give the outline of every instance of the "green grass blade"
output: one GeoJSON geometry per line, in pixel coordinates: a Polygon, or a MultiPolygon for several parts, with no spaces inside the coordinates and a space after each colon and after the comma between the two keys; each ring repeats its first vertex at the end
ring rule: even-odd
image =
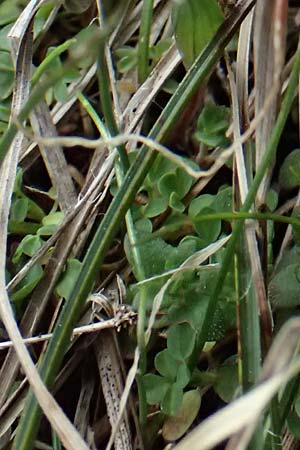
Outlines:
{"type": "Polygon", "coordinates": [[[153,6],[154,0],[143,0],[143,7],[141,17],[141,21],[139,38],[138,45],[138,77],[139,83],[143,83],[147,77],[149,72],[149,50],[150,34],[152,19],[153,10],[153,6]]]}

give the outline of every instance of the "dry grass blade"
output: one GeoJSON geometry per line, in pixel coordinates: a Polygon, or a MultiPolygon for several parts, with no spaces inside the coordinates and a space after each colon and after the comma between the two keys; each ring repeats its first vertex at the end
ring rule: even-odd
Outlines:
{"type": "Polygon", "coordinates": [[[95,385],[95,379],[88,366],[85,366],[82,371],[81,388],[80,394],[77,405],[74,420],[74,424],[76,428],[80,433],[86,440],[88,435],[89,422],[89,418],[92,398],[95,385]]]}
{"type": "Polygon", "coordinates": [[[154,68],[143,84],[139,88],[129,101],[125,109],[123,114],[124,128],[127,133],[130,133],[135,131],[137,125],[143,116],[145,112],[166,80],[167,80],[180,62],[181,61],[181,57],[174,43],[163,56],[159,62],[154,68]]]}
{"type": "Polygon", "coordinates": [[[245,433],[239,440],[238,449],[242,450],[246,449],[251,434],[247,432],[248,427],[252,432],[257,421],[265,407],[278,390],[300,371],[300,358],[292,359],[293,354],[295,351],[299,341],[300,331],[300,323],[299,319],[292,319],[285,325],[272,345],[263,370],[263,382],[250,392],[207,419],[190,433],[176,446],[174,450],[183,450],[187,448],[191,450],[209,450],[235,433],[241,430],[245,433]]]}
{"type": "MultiPolygon", "coordinates": [[[[255,294],[259,309],[263,332],[265,350],[269,347],[271,341],[272,331],[272,319],[270,307],[267,297],[257,240],[255,230],[255,224],[246,221],[245,228],[245,234],[251,267],[252,283],[255,289],[255,294]]],[[[247,100],[244,98],[246,94],[244,90],[244,80],[248,79],[247,74],[248,65],[244,63],[248,60],[249,54],[244,55],[240,52],[238,56],[239,67],[242,64],[239,58],[243,60],[246,73],[244,75],[239,71],[241,79],[237,80],[237,84],[240,88],[240,92],[238,92],[231,67],[228,64],[228,69],[231,92],[233,116],[233,127],[234,141],[239,141],[241,136],[240,131],[240,127],[242,126],[245,109],[244,108],[247,100]],[[238,100],[238,99],[241,99],[241,105],[238,100]]],[[[248,193],[248,178],[250,170],[246,168],[244,148],[239,144],[236,149],[235,156],[238,185],[241,201],[243,204],[248,193]]],[[[245,33],[249,41],[242,44],[243,40],[242,29],[239,38],[239,44],[243,46],[246,53],[250,46],[250,33],[245,33]]],[[[251,22],[247,21],[246,26],[251,27],[251,22]]]]}
{"type": "MultiPolygon", "coordinates": [[[[118,353],[115,344],[114,336],[111,331],[107,330],[100,335],[95,346],[96,355],[98,364],[102,387],[103,392],[107,408],[107,412],[112,428],[115,427],[119,420],[120,402],[124,387],[118,353]]],[[[114,440],[115,450],[128,450],[132,449],[132,445],[131,436],[127,414],[125,414],[118,426],[118,430],[115,435],[114,440]]]]}
{"type": "MultiPolygon", "coordinates": [[[[40,144],[40,152],[42,156],[53,186],[57,195],[57,199],[62,211],[66,211],[75,205],[77,197],[73,181],[68,171],[68,166],[62,148],[58,145],[48,148],[46,145],[40,144]]],[[[51,136],[55,137],[57,134],[55,127],[53,123],[49,109],[45,102],[41,102],[35,109],[35,110],[31,115],[31,125],[34,132],[42,136],[51,136]]]]}
{"type": "MultiPolygon", "coordinates": [[[[264,151],[268,143],[271,131],[276,120],[278,103],[280,92],[280,77],[284,61],[285,49],[285,40],[288,2],[280,0],[269,2],[262,0],[258,0],[256,5],[254,29],[254,60],[255,82],[255,115],[262,109],[268,94],[269,86],[277,85],[277,91],[270,106],[268,114],[265,118],[258,126],[256,132],[256,168],[260,166],[264,151]]],[[[273,168],[270,167],[264,178],[258,191],[257,200],[257,204],[258,208],[265,203],[265,197],[270,181],[271,174],[273,168]]]]}

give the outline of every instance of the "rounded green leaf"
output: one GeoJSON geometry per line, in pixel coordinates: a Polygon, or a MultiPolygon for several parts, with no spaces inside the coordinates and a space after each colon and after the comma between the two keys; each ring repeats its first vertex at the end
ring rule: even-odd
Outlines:
{"type": "Polygon", "coordinates": [[[167,209],[168,205],[168,199],[163,197],[164,198],[153,198],[155,199],[149,201],[146,206],[142,208],[143,214],[145,216],[149,218],[152,218],[157,216],[163,213],[167,209]]]}
{"type": "Polygon", "coordinates": [[[172,192],[169,199],[169,206],[175,211],[181,213],[185,210],[185,205],[181,202],[177,192],[172,192]]]}
{"type": "Polygon", "coordinates": [[[9,52],[4,51],[0,51],[0,87],[1,85],[0,94],[0,100],[6,99],[12,92],[14,77],[14,69],[11,57],[9,52]]]}
{"type": "Polygon", "coordinates": [[[183,322],[185,323],[176,324],[170,327],[169,332],[168,330],[167,346],[174,359],[183,360],[187,358],[192,354],[195,344],[196,332],[188,322],[183,322]]]}
{"type": "Polygon", "coordinates": [[[179,387],[184,388],[186,387],[190,380],[191,376],[190,370],[189,369],[185,361],[181,361],[178,365],[177,370],[176,383],[179,387]]]}
{"type": "Polygon", "coordinates": [[[279,308],[288,308],[300,305],[300,267],[298,263],[296,264],[291,264],[285,267],[281,270],[274,276],[270,282],[269,287],[269,294],[270,300],[273,306],[279,308]]]}
{"type": "Polygon", "coordinates": [[[189,191],[193,183],[193,178],[180,169],[176,169],[176,171],[167,173],[161,177],[158,183],[158,189],[162,196],[169,198],[174,191],[181,200],[189,191]]]}
{"type": "Polygon", "coordinates": [[[166,378],[150,373],[143,376],[143,381],[146,391],[146,395],[148,404],[153,405],[161,402],[165,396],[170,385],[169,381],[166,378]]]}
{"type": "Polygon", "coordinates": [[[296,149],[290,153],[285,159],[280,169],[279,176],[279,182],[282,188],[287,189],[292,189],[300,186],[300,149],[296,149]]]}
{"type": "Polygon", "coordinates": [[[188,214],[192,219],[196,217],[204,208],[210,207],[213,202],[215,198],[213,195],[207,194],[203,194],[192,200],[189,206],[188,214]]]}
{"type": "Polygon", "coordinates": [[[172,381],[175,381],[177,374],[178,365],[176,359],[173,358],[169,350],[167,349],[166,349],[156,354],[154,362],[155,367],[158,372],[163,376],[167,378],[172,381]]]}
{"type": "Polygon", "coordinates": [[[62,222],[64,217],[64,213],[60,211],[56,211],[58,212],[53,212],[44,217],[43,216],[42,223],[44,226],[53,225],[57,226],[62,222]]]}
{"type": "Polygon", "coordinates": [[[12,302],[16,303],[20,302],[28,296],[33,290],[41,279],[43,275],[43,270],[40,264],[36,264],[30,269],[26,275],[22,280],[17,286],[13,293],[11,294],[11,298],[12,302]]]}
{"type": "Polygon", "coordinates": [[[235,358],[229,358],[217,371],[217,380],[214,385],[214,390],[224,402],[229,403],[233,399],[237,389],[239,385],[238,376],[238,371],[237,362],[235,358]]]}
{"type": "Polygon", "coordinates": [[[215,210],[210,208],[204,208],[193,220],[194,227],[200,239],[201,237],[203,247],[215,241],[218,237],[221,231],[221,220],[217,220],[204,221],[203,218],[204,215],[207,214],[215,213],[215,210]]]}
{"type": "Polygon", "coordinates": [[[79,274],[82,264],[81,262],[76,259],[68,259],[65,272],[63,274],[61,279],[56,286],[55,291],[58,296],[68,299],[73,289],[79,274]]]}
{"type": "Polygon", "coordinates": [[[25,219],[27,215],[28,209],[28,198],[26,197],[22,197],[24,198],[19,198],[13,201],[12,204],[10,214],[10,219],[13,221],[20,222],[24,222],[25,219]]]}
{"type": "Polygon", "coordinates": [[[176,383],[171,385],[170,385],[161,403],[161,409],[163,413],[169,416],[172,416],[176,414],[182,403],[183,393],[183,391],[181,387],[179,387],[176,383]]]}
{"type": "Polygon", "coordinates": [[[22,240],[17,248],[13,257],[12,261],[15,265],[19,260],[23,254],[27,255],[27,256],[31,257],[38,251],[41,246],[43,242],[39,236],[33,235],[26,235],[22,240]]]}
{"type": "Polygon", "coordinates": [[[295,412],[294,411],[290,411],[287,418],[287,424],[289,432],[298,440],[299,440],[300,436],[300,419],[299,415],[295,412]]]}
{"type": "Polygon", "coordinates": [[[197,389],[186,392],[183,396],[182,403],[176,415],[167,417],[164,423],[162,430],[162,434],[165,440],[169,441],[173,441],[177,440],[182,437],[184,433],[188,430],[194,421],[198,414],[201,404],[201,395],[198,389],[197,389]]]}

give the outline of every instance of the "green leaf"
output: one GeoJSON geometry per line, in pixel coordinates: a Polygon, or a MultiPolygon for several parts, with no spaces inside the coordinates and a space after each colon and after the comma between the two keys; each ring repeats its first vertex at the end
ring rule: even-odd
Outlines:
{"type": "Polygon", "coordinates": [[[43,27],[46,21],[54,7],[54,3],[52,2],[47,2],[47,3],[40,6],[34,18],[34,40],[42,30],[43,27]]]}
{"type": "Polygon", "coordinates": [[[205,208],[194,218],[193,222],[195,229],[198,235],[202,242],[202,246],[204,247],[215,241],[218,237],[221,231],[221,220],[205,221],[202,220],[202,216],[206,214],[210,214],[215,212],[215,210],[211,208],[205,208]]]}
{"type": "Polygon", "coordinates": [[[288,308],[300,305],[300,297],[299,293],[300,289],[300,268],[299,264],[291,264],[281,270],[274,276],[270,282],[269,287],[269,294],[271,302],[274,307],[281,308],[288,308]]]}
{"type": "Polygon", "coordinates": [[[177,386],[182,387],[180,388],[185,388],[188,384],[191,378],[191,374],[189,369],[185,361],[180,361],[178,364],[177,374],[176,378],[176,382],[177,386]]]}
{"type": "Polygon", "coordinates": [[[296,399],[294,407],[295,409],[295,411],[300,418],[300,397],[299,392],[297,398],[298,399],[296,399]]]}
{"type": "Polygon", "coordinates": [[[154,364],[156,369],[160,374],[161,375],[167,378],[171,381],[174,382],[176,378],[177,374],[178,365],[176,359],[173,358],[171,353],[168,349],[164,349],[164,350],[156,354],[154,361],[154,364]]]}
{"type": "Polygon", "coordinates": [[[172,17],[176,41],[178,47],[182,54],[184,63],[187,68],[191,66],[194,61],[211,39],[223,20],[223,16],[220,8],[216,0],[186,0],[182,1],[178,1],[173,3],[172,17]]]}
{"type": "Polygon", "coordinates": [[[191,218],[196,218],[199,213],[205,208],[210,207],[214,201],[214,196],[209,194],[204,194],[195,198],[191,201],[189,206],[188,213],[191,218]]]}
{"type": "Polygon", "coordinates": [[[295,412],[294,411],[290,411],[287,418],[287,423],[288,429],[293,436],[298,440],[300,437],[300,419],[299,415],[295,412]]]}
{"type": "Polygon", "coordinates": [[[161,409],[163,413],[169,416],[171,416],[175,415],[178,411],[182,403],[183,395],[183,391],[181,387],[180,387],[176,384],[172,384],[167,390],[167,391],[161,403],[161,409]]]}
{"type": "Polygon", "coordinates": [[[38,251],[41,246],[43,242],[39,236],[35,235],[26,235],[22,240],[18,246],[12,259],[12,261],[15,265],[18,262],[23,254],[28,256],[31,257],[38,251]]]}
{"type": "Polygon", "coordinates": [[[10,52],[11,49],[9,41],[7,37],[7,36],[13,25],[14,24],[10,23],[9,24],[0,29],[0,51],[5,50],[6,52],[10,52]]]}
{"type": "Polygon", "coordinates": [[[224,402],[229,403],[233,399],[237,389],[239,385],[238,374],[238,368],[236,358],[229,358],[222,366],[218,368],[216,372],[217,376],[217,380],[214,384],[214,390],[224,402]]]}
{"type": "Polygon", "coordinates": [[[189,191],[194,181],[192,177],[183,170],[178,168],[173,172],[169,172],[163,175],[160,179],[157,185],[160,193],[165,197],[169,198],[174,191],[181,200],[189,191]]]}
{"type": "Polygon", "coordinates": [[[266,195],[266,204],[268,208],[270,211],[274,211],[277,207],[278,203],[278,193],[273,189],[269,189],[266,195]]]}
{"type": "Polygon", "coordinates": [[[182,403],[177,412],[176,415],[167,417],[164,423],[162,430],[162,435],[166,441],[175,441],[182,437],[192,424],[197,416],[201,405],[201,395],[198,389],[186,392],[183,396],[182,403]]]}
{"type": "Polygon", "coordinates": [[[221,187],[218,192],[210,206],[213,209],[218,213],[225,212],[231,212],[232,210],[232,198],[233,194],[232,187],[230,186],[228,187],[221,187]]]}
{"type": "Polygon", "coordinates": [[[27,215],[28,209],[28,198],[26,197],[22,197],[24,198],[19,198],[13,201],[11,206],[10,215],[10,220],[17,222],[24,222],[25,219],[27,215]]]}
{"type": "Polygon", "coordinates": [[[26,275],[22,280],[16,287],[14,291],[11,295],[12,302],[17,303],[21,302],[24,299],[31,293],[41,279],[43,275],[43,270],[40,264],[36,264],[30,269],[26,275]]]}
{"type": "Polygon", "coordinates": [[[64,218],[64,213],[59,211],[57,212],[53,212],[43,217],[42,222],[43,225],[46,226],[52,225],[56,226],[60,225],[64,218]]]}
{"type": "Polygon", "coordinates": [[[14,69],[10,53],[9,53],[5,51],[0,51],[0,87],[1,85],[0,94],[0,100],[6,99],[12,92],[14,77],[14,69]]]}
{"type": "Polygon", "coordinates": [[[122,57],[118,62],[117,64],[117,68],[120,73],[125,73],[133,69],[137,64],[137,57],[136,53],[132,53],[122,57]]]}
{"type": "Polygon", "coordinates": [[[178,192],[172,192],[169,199],[169,206],[175,211],[181,213],[185,210],[185,205],[181,202],[178,194],[176,193],[178,192]]]}
{"type": "Polygon", "coordinates": [[[158,61],[165,51],[168,50],[168,49],[172,43],[172,39],[166,39],[161,41],[160,41],[155,45],[150,47],[149,51],[150,57],[154,62],[158,61]]]}
{"type": "Polygon", "coordinates": [[[0,9],[0,26],[2,26],[15,21],[19,16],[20,12],[20,10],[17,5],[17,2],[16,2],[9,0],[5,0],[1,2],[0,9]]]}
{"type": "Polygon", "coordinates": [[[76,259],[68,259],[67,263],[66,268],[60,280],[56,286],[55,289],[56,294],[60,297],[63,297],[64,299],[68,299],[73,289],[78,277],[82,264],[81,262],[76,259]]]}
{"type": "Polygon", "coordinates": [[[161,402],[165,396],[170,385],[169,381],[166,378],[150,373],[143,376],[143,381],[146,391],[147,400],[148,404],[153,405],[161,402]]]}
{"type": "Polygon", "coordinates": [[[187,236],[181,240],[177,247],[173,249],[173,251],[168,255],[165,268],[168,270],[178,267],[189,257],[194,253],[201,248],[199,245],[199,241],[197,237],[193,236],[187,236]]]}
{"type": "Polygon", "coordinates": [[[194,349],[196,336],[196,332],[188,322],[176,324],[169,328],[167,342],[167,346],[173,357],[174,358],[180,360],[184,360],[189,357],[192,353],[194,349]]]}
{"type": "MultiPolygon", "coordinates": [[[[165,264],[167,255],[172,251],[173,247],[165,242],[164,240],[159,237],[153,235],[152,232],[140,230],[141,224],[146,225],[152,222],[143,220],[136,223],[136,237],[139,244],[139,250],[146,278],[159,274],[164,271],[165,264]]],[[[131,246],[128,237],[125,237],[124,246],[126,256],[133,270],[135,276],[138,280],[139,269],[136,265],[136,261],[133,255],[131,246]]]]}
{"type": "Polygon", "coordinates": [[[167,209],[168,205],[168,199],[166,198],[153,198],[155,199],[149,201],[142,209],[142,211],[143,215],[149,218],[152,218],[157,216],[163,213],[167,209]]]}
{"type": "Polygon", "coordinates": [[[292,189],[300,186],[300,149],[295,149],[286,157],[283,163],[280,168],[279,177],[279,182],[282,188],[287,189],[292,189]]]}
{"type": "Polygon", "coordinates": [[[80,14],[86,11],[90,6],[92,2],[92,0],[64,0],[63,3],[66,10],[70,13],[76,14],[80,14]]]}
{"type": "Polygon", "coordinates": [[[148,173],[145,182],[146,180],[146,186],[148,186],[153,189],[153,185],[157,184],[161,177],[168,172],[174,172],[176,168],[175,164],[167,158],[163,156],[161,155],[162,154],[158,155],[150,169],[148,173]]]}
{"type": "Polygon", "coordinates": [[[218,146],[225,147],[229,144],[229,141],[225,134],[230,123],[230,108],[223,106],[216,105],[212,104],[207,104],[203,109],[198,119],[197,124],[197,132],[195,133],[195,137],[209,147],[214,147],[218,146]]]}

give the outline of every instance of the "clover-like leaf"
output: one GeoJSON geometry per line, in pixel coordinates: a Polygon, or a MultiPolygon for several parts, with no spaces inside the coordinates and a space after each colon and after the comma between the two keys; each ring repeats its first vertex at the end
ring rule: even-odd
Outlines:
{"type": "Polygon", "coordinates": [[[186,362],[184,361],[179,361],[178,364],[176,378],[176,383],[179,387],[184,388],[187,386],[191,378],[191,374],[188,366],[186,362]]]}
{"type": "Polygon", "coordinates": [[[294,263],[282,268],[272,279],[269,284],[269,294],[272,305],[277,308],[288,308],[300,305],[300,297],[299,293],[300,285],[300,267],[298,263],[294,263]]]}
{"type": "Polygon", "coordinates": [[[198,119],[197,124],[197,130],[195,134],[196,139],[203,143],[209,147],[214,147],[218,146],[225,147],[229,144],[229,141],[225,134],[228,127],[230,123],[230,109],[224,106],[208,104],[203,109],[198,119]]]}
{"type": "Polygon", "coordinates": [[[18,222],[22,222],[26,219],[28,210],[28,198],[26,197],[21,197],[23,198],[18,198],[13,201],[11,206],[10,215],[10,220],[18,222]]]}
{"type": "Polygon", "coordinates": [[[222,366],[217,369],[217,378],[214,384],[214,390],[224,402],[229,403],[233,399],[237,389],[239,385],[238,374],[238,370],[236,358],[230,358],[224,362],[222,366]]]}
{"type": "Polygon", "coordinates": [[[12,259],[13,263],[16,264],[20,259],[22,255],[25,255],[31,257],[38,251],[41,246],[43,242],[39,236],[35,235],[31,235],[27,234],[22,240],[18,246],[12,259]]]}
{"type": "Polygon", "coordinates": [[[169,349],[165,349],[160,352],[156,354],[155,358],[154,363],[156,369],[160,374],[161,375],[167,378],[171,381],[174,382],[176,378],[177,374],[178,365],[177,361],[173,357],[169,349]]]}
{"type": "Polygon", "coordinates": [[[65,270],[60,280],[56,286],[55,291],[58,296],[68,299],[74,287],[78,277],[82,264],[81,262],[74,258],[70,258],[67,262],[65,270]]]}
{"type": "Polygon", "coordinates": [[[180,387],[175,383],[168,387],[167,391],[162,401],[161,402],[161,409],[163,413],[169,416],[171,416],[175,415],[178,411],[182,403],[183,393],[183,391],[181,387],[180,387]]]}
{"type": "Polygon", "coordinates": [[[279,176],[279,182],[283,189],[292,189],[300,186],[300,149],[295,149],[286,157],[280,169],[279,176]]]}
{"type": "Polygon", "coordinates": [[[163,213],[167,209],[168,205],[168,199],[164,197],[160,197],[162,198],[153,198],[155,199],[149,201],[143,208],[142,206],[142,212],[145,217],[152,218],[157,216],[163,213]]]}
{"type": "Polygon", "coordinates": [[[148,404],[153,405],[161,402],[164,398],[170,386],[170,382],[164,377],[154,374],[150,373],[143,376],[143,381],[146,391],[147,400],[148,404]]]}
{"type": "Polygon", "coordinates": [[[192,353],[194,349],[196,337],[196,332],[192,326],[187,322],[175,324],[170,327],[168,332],[167,345],[168,349],[171,353],[174,358],[180,360],[184,360],[189,357],[192,353]]]}
{"type": "Polygon", "coordinates": [[[40,264],[35,264],[28,272],[22,280],[16,287],[11,295],[11,299],[15,304],[15,308],[19,311],[19,306],[17,304],[27,297],[33,290],[41,279],[43,275],[43,270],[40,264]]]}
{"type": "Polygon", "coordinates": [[[201,404],[201,395],[198,389],[194,389],[184,393],[181,405],[178,410],[176,414],[172,416],[168,416],[165,420],[162,430],[162,434],[165,440],[170,441],[174,441],[180,439],[184,434],[190,427],[194,421],[198,414],[201,404]]]}
{"type": "Polygon", "coordinates": [[[215,210],[211,208],[205,208],[193,219],[194,226],[197,233],[202,242],[202,246],[204,247],[215,241],[218,237],[221,231],[221,220],[205,221],[203,219],[204,214],[210,214],[215,212],[215,210]]]}

